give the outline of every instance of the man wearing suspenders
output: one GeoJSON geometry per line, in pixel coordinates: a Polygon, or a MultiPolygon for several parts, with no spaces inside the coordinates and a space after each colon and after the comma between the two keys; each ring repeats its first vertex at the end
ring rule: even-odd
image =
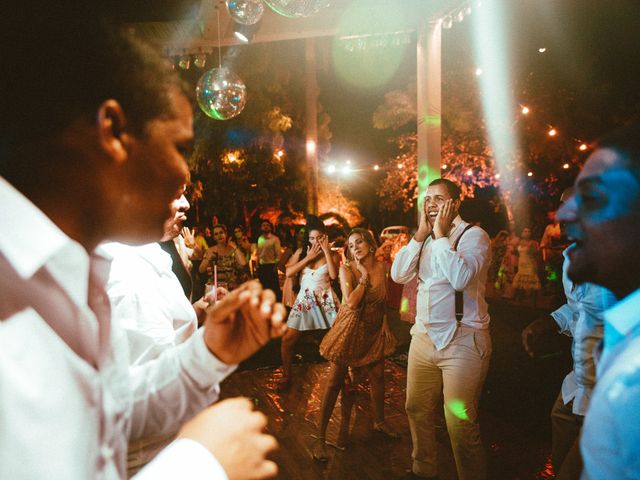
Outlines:
{"type": "Polygon", "coordinates": [[[411,331],[412,337],[408,360],[406,408],[413,442],[412,469],[406,478],[437,478],[437,446],[435,436],[435,426],[439,408],[443,397],[446,423],[460,480],[486,480],[486,465],[478,421],[478,403],[488,368],[492,351],[487,306],[484,296],[487,273],[491,259],[490,239],[485,231],[462,220],[458,213],[461,192],[458,185],[448,179],[435,179],[428,187],[418,230],[413,238],[396,256],[390,273],[394,281],[405,284],[418,275],[418,285],[416,322],[411,331]]]}

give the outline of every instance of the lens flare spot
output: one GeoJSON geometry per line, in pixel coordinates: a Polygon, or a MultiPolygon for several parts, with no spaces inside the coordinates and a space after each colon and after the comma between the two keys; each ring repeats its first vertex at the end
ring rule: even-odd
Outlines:
{"type": "Polygon", "coordinates": [[[469,417],[467,412],[466,407],[463,401],[459,399],[452,399],[446,404],[446,408],[454,415],[461,420],[468,421],[469,417]]]}

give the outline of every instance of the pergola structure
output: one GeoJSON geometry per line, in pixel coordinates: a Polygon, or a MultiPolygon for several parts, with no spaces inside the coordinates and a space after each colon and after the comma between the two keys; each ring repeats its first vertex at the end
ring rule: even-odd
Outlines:
{"type": "MultiPolygon", "coordinates": [[[[266,8],[265,14],[256,27],[251,43],[291,40],[303,40],[305,44],[306,82],[306,117],[308,212],[317,213],[318,200],[317,195],[318,161],[316,148],[317,140],[317,105],[318,89],[316,77],[315,38],[338,35],[342,38],[356,39],[370,36],[417,33],[416,57],[417,67],[417,135],[418,191],[421,198],[429,181],[440,176],[441,158],[441,37],[444,17],[465,7],[470,0],[332,0],[328,6],[310,18],[287,18],[266,8]],[[353,26],[353,31],[338,30],[340,19],[347,8],[366,19],[375,10],[380,14],[399,12],[392,31],[363,31],[362,25],[353,26]]],[[[220,46],[245,45],[233,35],[234,22],[228,14],[223,0],[164,0],[159,3],[173,12],[168,14],[157,8],[147,11],[145,5],[151,7],[147,1],[132,2],[138,5],[124,15],[138,34],[158,46],[170,55],[211,53],[220,46]],[[179,20],[168,18],[181,10],[186,11],[186,17],[179,20]]]]}

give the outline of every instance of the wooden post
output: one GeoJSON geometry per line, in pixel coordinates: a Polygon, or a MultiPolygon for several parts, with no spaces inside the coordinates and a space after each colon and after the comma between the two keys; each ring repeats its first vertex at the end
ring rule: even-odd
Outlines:
{"type": "Polygon", "coordinates": [[[306,75],[305,120],[306,142],[306,161],[307,167],[306,172],[307,194],[307,212],[313,214],[318,214],[318,163],[317,144],[318,140],[317,123],[317,101],[319,92],[316,74],[316,61],[315,38],[307,38],[305,41],[305,61],[306,75]]]}
{"type": "Polygon", "coordinates": [[[418,32],[417,49],[417,157],[418,179],[418,201],[417,206],[418,218],[422,207],[422,203],[428,184],[433,180],[440,177],[441,167],[441,40],[442,30],[440,21],[435,21],[422,26],[418,32]]]}

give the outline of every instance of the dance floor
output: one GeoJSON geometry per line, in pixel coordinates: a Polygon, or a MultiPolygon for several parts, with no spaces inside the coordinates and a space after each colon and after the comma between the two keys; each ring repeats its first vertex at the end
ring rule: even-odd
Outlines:
{"type": "MultiPolygon", "coordinates": [[[[276,366],[277,342],[267,347],[262,356],[228,378],[222,386],[222,398],[240,395],[250,397],[258,409],[269,417],[269,431],[279,439],[280,449],[274,456],[280,467],[279,479],[303,480],[322,479],[353,479],[390,480],[401,477],[411,466],[411,440],[404,408],[406,380],[406,355],[400,352],[385,361],[385,414],[389,425],[401,435],[400,440],[392,440],[372,430],[372,418],[366,379],[357,388],[355,410],[351,418],[350,442],[345,452],[329,447],[330,460],[324,464],[314,461],[310,453],[319,416],[321,396],[327,380],[327,365],[315,353],[316,341],[299,345],[305,359],[294,365],[294,383],[288,392],[278,393],[275,388],[282,371],[276,366]]],[[[480,407],[480,417],[483,440],[486,448],[490,480],[520,480],[553,479],[553,473],[549,463],[550,441],[548,414],[563,377],[570,367],[566,353],[567,344],[550,339],[550,348],[556,352],[533,361],[521,351],[519,336],[523,327],[541,312],[511,305],[492,305],[492,333],[494,352],[480,407]]],[[[440,480],[456,480],[455,468],[444,421],[442,419],[437,429],[440,480]]],[[[338,400],[328,431],[329,440],[337,435],[340,413],[338,400]]]]}

